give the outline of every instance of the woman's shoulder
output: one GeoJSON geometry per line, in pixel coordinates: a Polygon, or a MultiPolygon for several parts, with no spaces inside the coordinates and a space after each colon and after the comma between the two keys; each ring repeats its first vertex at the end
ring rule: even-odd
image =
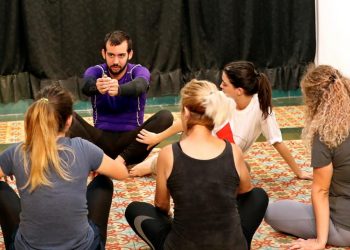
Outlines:
{"type": "Polygon", "coordinates": [[[257,113],[259,111],[261,112],[259,100],[258,94],[254,94],[251,100],[250,104],[251,104],[250,106],[255,109],[257,113]]]}
{"type": "Polygon", "coordinates": [[[15,153],[19,153],[21,150],[21,148],[23,144],[23,142],[18,142],[20,143],[15,143],[11,145],[2,152],[1,155],[3,155],[7,154],[14,155],[15,153]]]}
{"type": "Polygon", "coordinates": [[[172,152],[173,147],[176,147],[177,141],[176,143],[170,144],[169,144],[165,146],[160,150],[159,154],[168,154],[172,152]]]}
{"type": "Polygon", "coordinates": [[[239,146],[234,143],[229,143],[228,145],[232,146],[229,148],[233,151],[232,152],[234,158],[242,157],[243,155],[242,150],[239,146]]]}
{"type": "Polygon", "coordinates": [[[250,100],[249,104],[243,109],[241,110],[235,109],[234,112],[235,114],[232,116],[239,114],[243,116],[256,116],[257,114],[262,112],[260,108],[259,100],[258,98],[258,94],[254,94],[250,100]]]}
{"type": "Polygon", "coordinates": [[[99,148],[99,147],[87,140],[79,137],[70,138],[68,137],[63,137],[60,141],[63,145],[67,146],[75,150],[83,149],[85,151],[88,149],[96,150],[95,149],[103,151],[99,148]]]}
{"type": "Polygon", "coordinates": [[[0,155],[0,166],[3,168],[4,174],[8,172],[5,170],[4,169],[5,168],[8,166],[13,166],[13,165],[16,161],[17,163],[22,161],[21,160],[23,155],[22,147],[20,147],[24,144],[21,142],[22,143],[17,143],[13,144],[4,150],[0,155]]]}
{"type": "Polygon", "coordinates": [[[158,155],[158,159],[162,159],[160,160],[168,162],[170,161],[171,162],[173,158],[173,145],[177,144],[175,142],[174,144],[170,144],[165,146],[160,150],[158,155]]]}

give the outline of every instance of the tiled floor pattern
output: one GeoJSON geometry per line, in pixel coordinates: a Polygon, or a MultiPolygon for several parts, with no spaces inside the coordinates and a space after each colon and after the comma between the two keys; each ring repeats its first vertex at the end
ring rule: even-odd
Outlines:
{"type": "MultiPolygon", "coordinates": [[[[265,142],[256,142],[246,155],[247,160],[251,166],[252,179],[255,185],[262,187],[266,190],[269,195],[271,201],[279,199],[293,199],[305,202],[310,202],[310,195],[311,181],[301,180],[296,179],[289,168],[272,146],[265,142]]],[[[139,178],[130,178],[124,181],[114,181],[115,189],[109,221],[108,234],[107,249],[120,249],[124,250],[145,249],[149,249],[146,244],[135,235],[126,222],[124,218],[124,211],[126,206],[132,201],[136,200],[149,202],[153,201],[155,185],[155,181],[151,176],[139,178]]],[[[267,250],[274,249],[287,249],[287,244],[293,240],[293,237],[280,234],[276,232],[263,222],[256,233],[253,240],[252,245],[252,250],[259,249],[267,250]]],[[[275,107],[276,115],[281,128],[288,127],[302,127],[303,116],[302,111],[302,106],[275,107]]],[[[9,143],[19,141],[23,139],[23,122],[18,122],[0,123],[0,143],[9,143]]],[[[292,152],[298,163],[307,171],[312,171],[309,166],[310,158],[304,146],[300,140],[290,140],[285,142],[292,152]]],[[[4,249],[2,238],[0,236],[0,249],[4,249]]],[[[328,247],[327,249],[350,249],[350,248],[334,248],[328,247]]],[[[155,153],[159,149],[155,149],[155,153]]]]}
{"type": "MultiPolygon", "coordinates": [[[[283,107],[275,107],[274,110],[280,128],[286,128],[303,127],[303,106],[285,106],[283,107]]],[[[24,138],[23,121],[2,121],[0,124],[0,144],[6,144],[18,142],[24,138]]],[[[179,118],[180,116],[179,112],[173,112],[175,119],[179,118]]],[[[88,122],[92,124],[92,117],[84,117],[88,122]]],[[[149,114],[145,114],[145,120],[151,115],[149,114]]]]}

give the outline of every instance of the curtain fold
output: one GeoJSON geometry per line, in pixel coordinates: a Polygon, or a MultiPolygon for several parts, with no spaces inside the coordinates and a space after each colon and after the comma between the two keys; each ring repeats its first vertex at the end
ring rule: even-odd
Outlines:
{"type": "Polygon", "coordinates": [[[314,61],[316,45],[315,36],[315,0],[222,0],[217,2],[209,0],[164,0],[160,1],[148,0],[137,1],[123,0],[101,0],[97,2],[90,0],[38,0],[34,1],[14,0],[1,0],[0,5],[0,45],[0,102],[5,103],[33,97],[42,86],[58,81],[72,91],[77,100],[88,100],[81,92],[81,78],[85,68],[102,62],[101,52],[104,36],[107,32],[119,29],[127,31],[133,39],[134,55],[132,62],[141,64],[150,69],[152,82],[148,97],[177,95],[184,84],[193,78],[206,79],[219,84],[221,80],[220,71],[226,63],[236,60],[248,60],[254,62],[260,71],[268,73],[273,89],[292,90],[299,88],[299,81],[308,63],[314,61]]]}

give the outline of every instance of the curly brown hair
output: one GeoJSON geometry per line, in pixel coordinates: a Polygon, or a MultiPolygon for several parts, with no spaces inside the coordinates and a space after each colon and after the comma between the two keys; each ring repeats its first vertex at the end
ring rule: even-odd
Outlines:
{"type": "Polygon", "coordinates": [[[328,65],[320,65],[316,67],[312,64],[308,69],[301,82],[302,91],[306,108],[305,113],[305,127],[303,130],[302,136],[309,146],[311,145],[315,135],[319,135],[321,141],[325,143],[329,148],[334,148],[341,144],[349,135],[350,129],[350,80],[342,75],[338,70],[328,65]]]}

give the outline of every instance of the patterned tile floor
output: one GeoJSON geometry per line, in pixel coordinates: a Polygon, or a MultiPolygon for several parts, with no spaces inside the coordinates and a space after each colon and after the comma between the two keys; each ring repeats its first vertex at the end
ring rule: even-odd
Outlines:
{"type": "MultiPolygon", "coordinates": [[[[280,126],[280,128],[288,128],[303,127],[303,106],[289,106],[287,107],[275,107],[274,110],[275,111],[278,123],[280,126]]],[[[0,144],[8,144],[20,141],[24,137],[23,120],[17,120],[15,121],[0,121],[0,144]]],[[[173,112],[175,119],[179,117],[179,112],[173,112]]],[[[92,117],[84,117],[90,123],[92,123],[92,117]]],[[[145,119],[146,119],[152,114],[145,114],[145,119]]]]}
{"type": "MultiPolygon", "coordinates": [[[[269,195],[271,201],[285,198],[298,200],[304,202],[310,202],[310,193],[311,181],[297,180],[286,164],[276,151],[267,142],[256,142],[246,155],[246,159],[250,163],[253,182],[257,186],[263,187],[269,195]]],[[[107,249],[120,249],[124,250],[145,249],[149,249],[145,243],[133,233],[124,218],[124,212],[125,208],[131,201],[138,200],[149,202],[153,201],[155,185],[155,181],[151,176],[139,178],[130,178],[124,181],[114,181],[115,189],[109,221],[108,232],[107,249]]],[[[263,222],[256,233],[253,240],[252,245],[252,250],[259,249],[267,250],[274,249],[287,249],[285,246],[295,238],[281,234],[276,232],[263,222]]],[[[282,129],[291,128],[299,128],[303,126],[303,106],[288,106],[286,107],[276,107],[275,110],[279,125],[282,129]]],[[[12,121],[10,122],[0,122],[0,145],[4,147],[11,143],[23,140],[23,121],[12,121]]],[[[292,152],[297,162],[302,166],[305,171],[312,171],[309,167],[310,157],[301,141],[299,140],[286,140],[285,142],[292,152]]],[[[0,235],[0,249],[4,249],[3,240],[0,235]]],[[[337,248],[327,247],[327,249],[350,249],[350,248],[337,248]]],[[[151,153],[155,153],[160,149],[156,149],[151,153]]],[[[91,122],[91,117],[86,119],[91,122]]],[[[179,113],[174,113],[176,117],[179,113]]]]}

